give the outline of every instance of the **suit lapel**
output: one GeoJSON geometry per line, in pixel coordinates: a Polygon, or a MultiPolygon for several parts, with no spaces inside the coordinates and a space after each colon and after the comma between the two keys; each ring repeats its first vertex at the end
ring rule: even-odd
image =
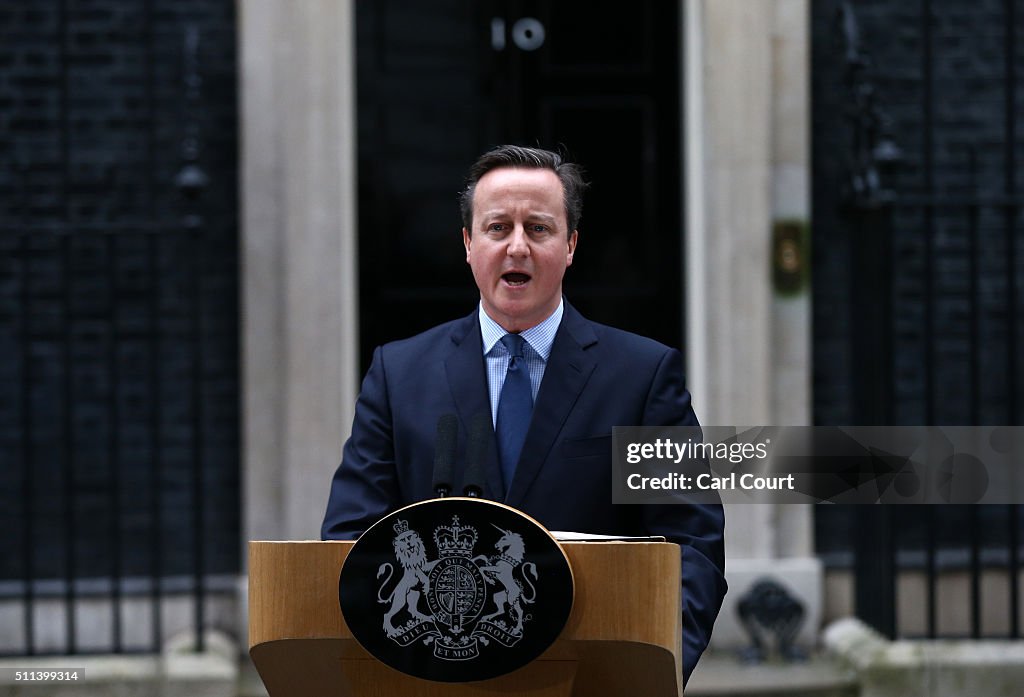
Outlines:
{"type": "MultiPolygon", "coordinates": [[[[490,422],[491,411],[487,381],[486,368],[482,351],[482,340],[477,312],[476,311],[456,326],[450,337],[455,346],[445,362],[445,368],[449,385],[459,418],[462,431],[467,434],[475,416],[482,413],[487,415],[490,422]]],[[[485,497],[501,501],[505,495],[497,454],[495,439],[492,427],[487,450],[487,458],[483,466],[485,478],[485,497]]]]}
{"type": "Polygon", "coordinates": [[[530,426],[513,480],[505,502],[513,507],[521,505],[525,495],[548,457],[552,447],[568,416],[578,399],[596,364],[595,360],[584,351],[598,340],[588,322],[566,302],[562,322],[556,335],[535,404],[530,426]]]}

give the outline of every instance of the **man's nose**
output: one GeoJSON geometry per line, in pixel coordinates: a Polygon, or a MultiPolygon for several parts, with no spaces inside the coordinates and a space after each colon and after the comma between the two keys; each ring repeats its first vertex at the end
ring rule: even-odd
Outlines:
{"type": "Polygon", "coordinates": [[[507,250],[507,254],[511,256],[524,256],[529,255],[530,251],[529,243],[529,239],[525,231],[524,227],[520,225],[516,225],[509,240],[507,250]]]}

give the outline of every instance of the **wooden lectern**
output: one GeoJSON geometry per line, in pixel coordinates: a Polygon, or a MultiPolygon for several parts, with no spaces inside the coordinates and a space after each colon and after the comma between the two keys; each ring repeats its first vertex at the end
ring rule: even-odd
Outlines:
{"type": "Polygon", "coordinates": [[[468,683],[439,683],[408,676],[377,661],[356,642],[342,618],[338,597],[338,576],[353,542],[249,542],[249,653],[271,697],[482,697],[486,695],[630,697],[681,697],[681,642],[680,550],[676,544],[653,542],[562,542],[572,568],[575,582],[575,600],[571,615],[559,639],[535,661],[516,671],[494,679],[468,683]]]}

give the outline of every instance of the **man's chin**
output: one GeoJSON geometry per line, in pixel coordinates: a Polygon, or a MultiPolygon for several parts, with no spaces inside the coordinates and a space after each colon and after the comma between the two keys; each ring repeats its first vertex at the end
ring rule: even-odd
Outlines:
{"type": "Polygon", "coordinates": [[[542,322],[554,309],[547,312],[535,303],[517,302],[500,302],[490,308],[488,314],[507,331],[518,332],[528,329],[542,322]]]}

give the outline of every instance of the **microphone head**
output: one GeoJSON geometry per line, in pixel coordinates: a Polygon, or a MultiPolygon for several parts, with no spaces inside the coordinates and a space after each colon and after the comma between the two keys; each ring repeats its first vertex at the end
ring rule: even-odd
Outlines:
{"type": "Polygon", "coordinates": [[[470,424],[467,446],[466,466],[464,478],[464,492],[466,496],[477,497],[483,494],[484,468],[492,432],[491,416],[482,412],[475,415],[470,424]]]}
{"type": "Polygon", "coordinates": [[[436,434],[433,473],[433,489],[440,496],[445,496],[453,487],[453,477],[457,443],[458,423],[456,414],[443,414],[438,420],[436,434]]]}

